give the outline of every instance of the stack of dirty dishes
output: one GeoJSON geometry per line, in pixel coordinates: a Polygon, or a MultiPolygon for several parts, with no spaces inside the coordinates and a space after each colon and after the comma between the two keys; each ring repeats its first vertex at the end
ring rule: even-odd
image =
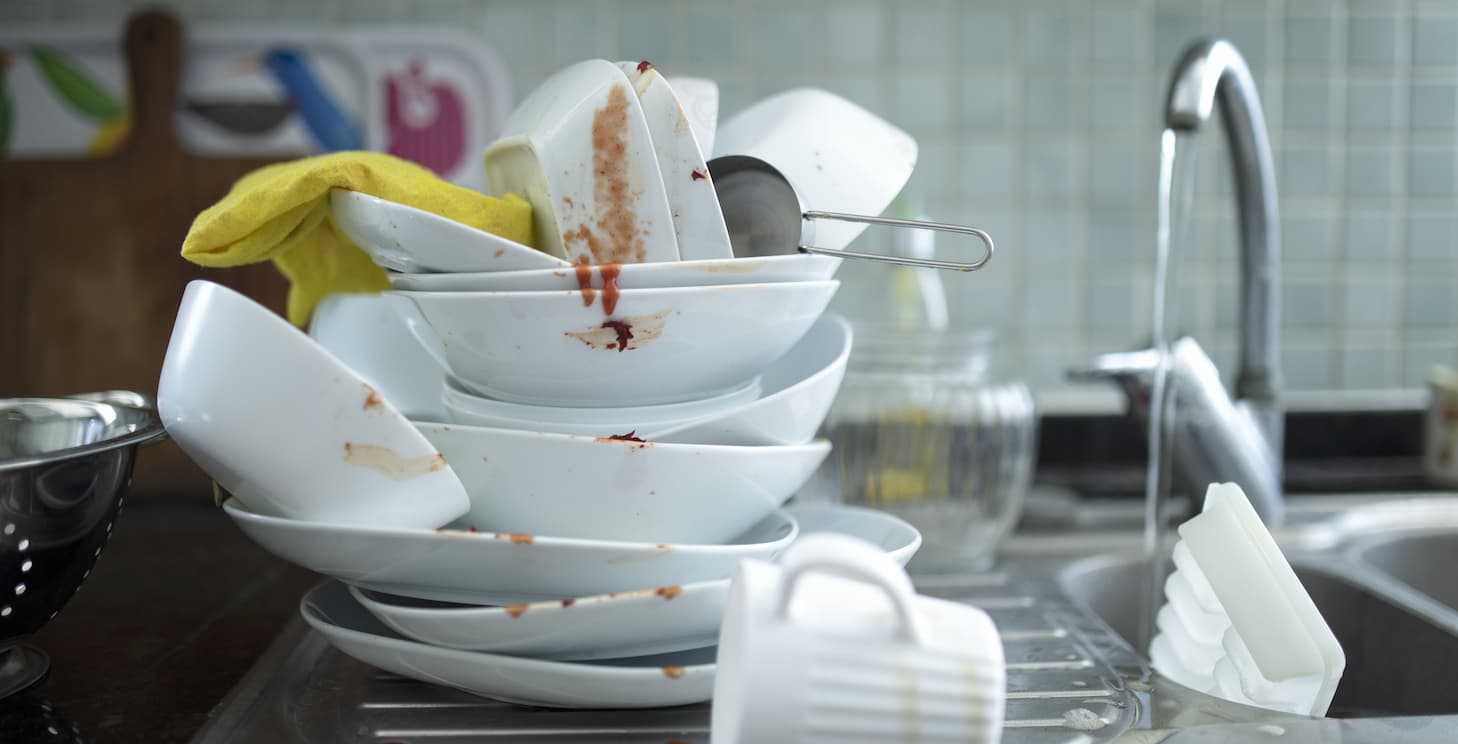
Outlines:
{"type": "Polygon", "coordinates": [[[735,258],[700,143],[713,135],[713,116],[688,116],[718,106],[706,81],[687,81],[698,100],[685,106],[650,65],[591,61],[568,67],[523,101],[486,157],[494,190],[524,194],[532,204],[539,248],[520,245],[428,213],[349,191],[331,194],[334,224],[391,273],[389,293],[328,298],[316,311],[309,337],[243,296],[206,281],[188,286],[164,367],[158,405],[171,435],[231,496],[222,507],[249,536],[274,554],[333,578],[303,598],[303,617],[343,652],[388,671],[510,702],[563,707],[649,707],[705,701],[712,691],[718,630],[731,575],[742,558],[772,559],[803,534],[832,531],[865,539],[904,564],[921,545],[918,530],[888,514],[845,506],[784,506],[829,454],[830,443],[814,439],[841,384],[852,341],[848,323],[822,313],[836,289],[837,258],[803,255],[735,258]]]}

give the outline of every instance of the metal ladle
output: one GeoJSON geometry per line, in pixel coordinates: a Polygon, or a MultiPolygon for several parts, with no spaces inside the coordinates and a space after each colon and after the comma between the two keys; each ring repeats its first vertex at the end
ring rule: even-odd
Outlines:
{"type": "Polygon", "coordinates": [[[796,252],[879,261],[917,267],[974,272],[987,264],[994,252],[994,242],[987,232],[978,228],[944,223],[808,210],[788,178],[771,164],[757,157],[741,155],[715,157],[708,164],[734,252],[738,256],[768,256],[796,252]],[[870,253],[814,246],[814,222],[825,220],[925,230],[975,236],[986,250],[977,261],[963,262],[870,253]]]}

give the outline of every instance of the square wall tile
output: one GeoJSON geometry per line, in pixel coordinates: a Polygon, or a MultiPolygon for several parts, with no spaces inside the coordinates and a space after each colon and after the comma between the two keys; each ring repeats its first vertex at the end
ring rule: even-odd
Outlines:
{"type": "MultiPolygon", "coordinates": [[[[670,57],[672,46],[671,12],[665,12],[663,7],[653,0],[627,0],[620,8],[618,31],[621,47],[621,58],[626,59],[651,60],[664,60],[670,57]]],[[[776,36],[758,37],[770,40],[776,36]]],[[[761,50],[761,54],[767,54],[767,50],[761,50]]],[[[782,59],[776,56],[772,59],[782,59]]]]}
{"type": "Polygon", "coordinates": [[[1044,276],[1068,275],[1074,272],[1078,256],[1074,246],[1074,221],[1072,213],[1064,210],[1048,210],[1044,209],[1028,215],[1024,224],[1024,239],[1023,252],[1025,260],[1025,267],[1030,274],[1040,278],[1028,284],[1038,284],[1044,276]]]}
{"type": "Polygon", "coordinates": [[[1430,82],[1413,81],[1410,94],[1410,124],[1412,129],[1441,130],[1453,131],[1458,125],[1458,84],[1451,80],[1430,82]]]}
{"type": "MultiPolygon", "coordinates": [[[[1373,280],[1367,275],[1344,281],[1342,286],[1343,300],[1341,323],[1345,331],[1362,330],[1379,331],[1395,335],[1400,324],[1399,320],[1402,303],[1399,283],[1392,281],[1373,280]]],[[[1397,340],[1390,335],[1394,344],[1397,340]]]]}
{"type": "MultiPolygon", "coordinates": [[[[902,65],[947,65],[955,62],[956,58],[953,35],[956,30],[955,24],[949,22],[949,17],[955,17],[956,6],[914,3],[899,3],[893,16],[896,26],[896,58],[902,65]]],[[[827,13],[833,15],[835,11],[832,7],[827,13]]]]}
{"type": "Polygon", "coordinates": [[[1330,282],[1322,280],[1312,281],[1292,279],[1288,277],[1283,279],[1282,298],[1283,325],[1287,327],[1322,327],[1335,325],[1333,288],[1330,282]]]}
{"type": "Polygon", "coordinates": [[[1408,153],[1408,189],[1411,196],[1438,197],[1447,197],[1455,194],[1455,150],[1413,150],[1408,153]]]}
{"type": "Polygon", "coordinates": [[[1188,44],[1205,34],[1208,28],[1198,8],[1190,4],[1167,6],[1162,4],[1155,7],[1153,31],[1154,63],[1157,69],[1166,70],[1175,62],[1188,44]]]}
{"type": "Polygon", "coordinates": [[[918,135],[917,129],[938,130],[951,127],[955,118],[951,103],[956,99],[951,75],[926,71],[913,76],[905,76],[892,81],[891,98],[894,114],[892,118],[899,126],[912,130],[913,137],[918,135]]]}
{"type": "Polygon", "coordinates": [[[961,79],[961,116],[958,125],[964,128],[970,127],[977,128],[1000,129],[1015,123],[1016,114],[1012,90],[1017,81],[1008,75],[982,75],[968,74],[961,79]]]}
{"type": "Polygon", "coordinates": [[[1282,370],[1285,381],[1290,388],[1300,390],[1325,390],[1334,388],[1336,384],[1335,363],[1333,351],[1330,347],[1306,347],[1287,344],[1282,350],[1282,370]]]}
{"type": "Polygon", "coordinates": [[[1278,187],[1281,194],[1293,196],[1313,196],[1329,194],[1332,190],[1329,152],[1324,148],[1309,148],[1287,147],[1279,150],[1278,161],[1279,174],[1278,187]]]}
{"type": "Polygon", "coordinates": [[[1025,169],[1023,174],[1024,192],[1029,201],[1048,198],[1066,200],[1076,193],[1079,147],[1076,141],[1069,138],[1052,138],[1026,141],[1023,156],[1025,169]]]}
{"type": "MultiPolygon", "coordinates": [[[[1344,231],[1345,254],[1348,260],[1359,261],[1392,261],[1397,259],[1396,240],[1393,215],[1390,210],[1380,211],[1350,210],[1345,214],[1344,231]]],[[[1335,255],[1324,257],[1329,260],[1336,259],[1335,255]]]]}
{"type": "Polygon", "coordinates": [[[1067,66],[1071,61],[1082,59],[1086,52],[1081,26],[1085,21],[1067,13],[1055,13],[1038,11],[1028,11],[1024,18],[1024,35],[1023,58],[1025,64],[1032,66],[1067,66]]]}
{"type": "Polygon", "coordinates": [[[1296,63],[1323,64],[1332,61],[1334,46],[1334,25],[1330,16],[1293,16],[1285,18],[1283,32],[1285,59],[1288,64],[1296,63]]]}
{"type": "Polygon", "coordinates": [[[1281,216],[1281,243],[1283,260],[1318,261],[1335,261],[1341,254],[1341,247],[1334,237],[1335,220],[1328,214],[1314,215],[1286,213],[1281,216]]]}
{"type": "Polygon", "coordinates": [[[1393,152],[1387,149],[1360,150],[1354,148],[1347,150],[1346,177],[1346,190],[1348,194],[1364,196],[1385,196],[1393,193],[1394,187],[1395,157],[1393,152]]]}
{"type": "Polygon", "coordinates": [[[1392,65],[1397,62],[1398,46],[1398,23],[1394,18],[1371,16],[1355,16],[1348,19],[1348,35],[1347,42],[1348,62],[1355,65],[1392,65]]]}
{"type": "Polygon", "coordinates": [[[1025,79],[1023,105],[1023,126],[1030,129],[1079,129],[1085,125],[1085,108],[1082,104],[1088,91],[1086,82],[1073,80],[1067,76],[1034,75],[1025,79]]]}
{"type": "MultiPolygon", "coordinates": [[[[827,60],[833,65],[874,66],[882,60],[882,40],[885,21],[882,4],[877,2],[858,2],[852,3],[837,2],[832,11],[824,13],[825,33],[822,40],[827,60]]],[[[725,13],[732,11],[732,6],[727,5],[691,3],[687,6],[694,9],[711,8],[723,8],[725,13]]],[[[721,59],[733,59],[732,55],[721,59]]]]}
{"type": "Polygon", "coordinates": [[[1288,78],[1282,90],[1282,125],[1288,129],[1331,129],[1335,123],[1332,116],[1331,93],[1332,84],[1329,80],[1321,78],[1288,78]]]}
{"type": "Polygon", "coordinates": [[[1458,17],[1424,17],[1420,15],[1413,24],[1413,64],[1421,66],[1435,65],[1448,66],[1458,65],[1458,17]]]}
{"type": "Polygon", "coordinates": [[[1050,276],[1028,286],[1024,299],[1024,309],[1027,327],[1031,329],[1054,329],[1070,331],[1083,320],[1082,293],[1072,277],[1056,277],[1050,276]]]}
{"type": "Polygon", "coordinates": [[[1409,342],[1404,349],[1402,378],[1401,384],[1407,387],[1424,387],[1434,365],[1442,365],[1450,367],[1458,366],[1458,343],[1439,341],[1409,342]]]}
{"type": "Polygon", "coordinates": [[[1403,318],[1404,325],[1408,327],[1433,326],[1450,328],[1458,324],[1458,276],[1446,280],[1409,282],[1405,290],[1405,302],[1403,318]]]}
{"type": "Polygon", "coordinates": [[[1458,259],[1458,217],[1453,214],[1409,214],[1407,221],[1407,257],[1411,260],[1445,259],[1449,260],[1458,259]]]}
{"type": "Polygon", "coordinates": [[[1147,107],[1145,99],[1155,94],[1142,76],[1095,78],[1088,85],[1089,122],[1092,127],[1127,130],[1142,125],[1147,107]]]}
{"type": "Polygon", "coordinates": [[[1144,221],[1140,219],[1140,213],[1121,209],[1096,209],[1089,212],[1088,221],[1088,269],[1090,275],[1102,277],[1128,276],[1131,263],[1141,260],[1153,261],[1153,231],[1144,229],[1144,221]]]}
{"type": "Polygon", "coordinates": [[[1393,80],[1382,81],[1349,81],[1346,94],[1347,106],[1347,125],[1351,130],[1379,130],[1391,128],[1397,123],[1397,89],[1393,80]]]}
{"type": "Polygon", "coordinates": [[[1133,63],[1139,60],[1144,41],[1139,9],[1131,3],[1101,2],[1094,5],[1090,20],[1092,36],[1092,58],[1099,63],[1133,63]]]}
{"type": "Polygon", "coordinates": [[[1365,346],[1343,348],[1341,355],[1342,373],[1341,377],[1342,387],[1346,389],[1383,389],[1395,386],[1399,381],[1401,361],[1397,347],[1365,346]]]}
{"type": "MultiPolygon", "coordinates": [[[[773,11],[774,23],[752,22],[753,33],[749,35],[756,65],[761,71],[779,69],[810,73],[810,68],[818,62],[822,47],[818,44],[807,43],[808,39],[816,38],[825,32],[818,14],[793,9],[776,5],[773,11]]],[[[642,44],[649,43],[645,37],[652,32],[640,27],[630,32],[624,28],[624,43],[628,43],[630,33],[637,37],[642,44]]]]}
{"type": "Polygon", "coordinates": [[[961,39],[960,48],[961,60],[975,69],[979,66],[1006,66],[1014,64],[1015,38],[1013,31],[1013,16],[1010,6],[978,6],[963,8],[960,18],[961,39]]]}
{"type": "Polygon", "coordinates": [[[961,146],[959,172],[961,192],[969,199],[984,199],[990,197],[1006,198],[1011,196],[1018,186],[1019,169],[1015,161],[1017,154],[1016,143],[1006,140],[987,140],[961,146]]]}
{"type": "Polygon", "coordinates": [[[1089,187],[1091,203],[1100,206],[1145,206],[1152,210],[1155,203],[1156,156],[1154,152],[1155,145],[1144,141],[1110,140],[1089,143],[1089,187]]]}

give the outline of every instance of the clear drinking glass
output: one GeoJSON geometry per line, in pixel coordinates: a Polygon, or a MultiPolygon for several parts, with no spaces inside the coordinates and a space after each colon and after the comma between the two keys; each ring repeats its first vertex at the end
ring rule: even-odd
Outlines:
{"type": "Polygon", "coordinates": [[[900,330],[857,324],[846,378],[825,426],[835,447],[808,492],[813,497],[881,509],[905,518],[923,532],[924,544],[915,564],[922,570],[978,569],[990,566],[997,543],[1014,527],[1029,485],[1035,456],[1036,420],[1031,393],[1023,383],[995,380],[989,371],[993,340],[991,332],[963,333],[900,330]]]}

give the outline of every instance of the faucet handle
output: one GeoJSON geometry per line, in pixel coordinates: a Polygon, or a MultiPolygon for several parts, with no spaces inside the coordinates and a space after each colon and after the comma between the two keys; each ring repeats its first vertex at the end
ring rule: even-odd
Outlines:
{"type": "Polygon", "coordinates": [[[1136,351],[1103,353],[1094,357],[1086,367],[1078,367],[1069,369],[1066,374],[1070,381],[1087,382],[1114,380],[1124,383],[1137,383],[1147,386],[1152,383],[1153,374],[1159,363],[1159,353],[1154,348],[1136,351]]]}

